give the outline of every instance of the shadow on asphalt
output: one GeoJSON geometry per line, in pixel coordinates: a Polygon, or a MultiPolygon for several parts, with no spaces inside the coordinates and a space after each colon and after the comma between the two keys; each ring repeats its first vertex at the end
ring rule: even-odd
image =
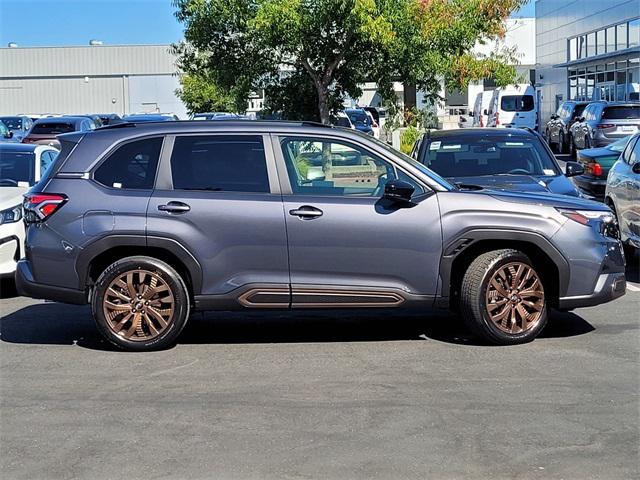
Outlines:
{"type": "MultiPolygon", "coordinates": [[[[197,313],[192,316],[179,340],[179,344],[236,344],[346,342],[429,340],[470,346],[485,345],[469,335],[460,319],[454,315],[439,311],[427,313],[398,311],[389,312],[373,311],[334,310],[319,312],[247,312],[197,313]]],[[[43,303],[26,307],[3,318],[0,322],[0,335],[3,342],[22,344],[57,345],[78,345],[88,349],[114,350],[97,332],[88,307],[43,303]]],[[[594,327],[581,317],[573,313],[553,312],[550,321],[540,338],[554,338],[578,336],[594,331],[594,327]]]]}

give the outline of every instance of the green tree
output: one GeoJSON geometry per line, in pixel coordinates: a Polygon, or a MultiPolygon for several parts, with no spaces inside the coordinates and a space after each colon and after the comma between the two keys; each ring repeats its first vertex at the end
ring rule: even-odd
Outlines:
{"type": "Polygon", "coordinates": [[[232,94],[225,92],[209,79],[196,75],[184,75],[180,78],[181,88],[175,91],[187,108],[190,114],[205,112],[223,111],[242,112],[246,111],[246,100],[240,105],[236,104],[236,99],[232,94]]]}
{"type": "Polygon", "coordinates": [[[322,122],[328,123],[331,114],[347,95],[356,98],[362,94],[359,85],[367,81],[377,82],[384,99],[395,99],[392,81],[401,81],[431,92],[438,92],[441,78],[451,87],[465,86],[469,81],[489,77],[496,78],[498,84],[507,84],[515,78],[515,69],[507,64],[514,60],[504,53],[495,53],[483,59],[471,53],[477,41],[504,36],[504,19],[525,0],[174,0],[177,19],[185,25],[185,41],[175,46],[181,69],[189,74],[204,73],[217,85],[232,92],[237,99],[246,101],[250,92],[262,89],[276,96],[271,108],[282,104],[294,92],[301,94],[289,109],[297,105],[296,116],[307,115],[312,108],[322,122]]]}

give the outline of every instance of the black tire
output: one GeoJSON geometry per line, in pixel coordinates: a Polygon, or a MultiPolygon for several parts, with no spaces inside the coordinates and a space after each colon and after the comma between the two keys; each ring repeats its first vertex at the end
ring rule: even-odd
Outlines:
{"type": "Polygon", "coordinates": [[[543,306],[535,323],[520,332],[508,333],[499,328],[491,319],[486,302],[488,288],[492,278],[498,271],[512,263],[523,264],[531,268],[544,289],[544,282],[542,277],[538,275],[530,259],[520,251],[512,249],[505,249],[487,252],[476,258],[469,266],[463,278],[460,297],[460,312],[468,328],[479,337],[493,344],[500,345],[512,345],[526,343],[535,339],[544,328],[548,319],[548,310],[546,298],[542,296],[543,306]]]}
{"type": "MultiPolygon", "coordinates": [[[[169,265],[157,259],[144,256],[133,256],[118,260],[105,269],[96,282],[92,297],[92,312],[99,331],[109,342],[121,349],[131,351],[149,351],[165,349],[174,345],[187,322],[190,311],[190,303],[188,290],[181,276],[169,265]],[[156,277],[153,286],[158,282],[163,288],[164,295],[171,299],[172,312],[166,320],[166,325],[161,328],[154,324],[154,330],[159,330],[156,336],[149,338],[144,338],[142,330],[140,338],[129,339],[117,333],[107,319],[105,312],[105,296],[109,295],[113,302],[112,290],[108,292],[110,286],[115,288],[112,284],[124,275],[130,274],[136,275],[139,281],[142,275],[156,277]]],[[[138,320],[138,324],[151,322],[151,314],[138,320]]],[[[122,301],[118,306],[128,306],[128,302],[122,301]]],[[[161,300],[149,299],[156,302],[162,308],[161,300]]],[[[145,287],[150,291],[150,287],[142,285],[140,289],[141,293],[145,287]]],[[[131,312],[122,312],[122,318],[131,312]]],[[[168,311],[157,309],[155,313],[168,311]]],[[[120,292],[128,292],[124,288],[120,292]]]]}

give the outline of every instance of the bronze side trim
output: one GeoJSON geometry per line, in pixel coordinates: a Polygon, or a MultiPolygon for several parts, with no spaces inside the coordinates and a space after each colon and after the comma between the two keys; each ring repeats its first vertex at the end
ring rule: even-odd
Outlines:
{"type": "Polygon", "coordinates": [[[398,293],[388,291],[366,290],[342,289],[293,288],[292,293],[292,307],[317,308],[331,308],[368,307],[372,308],[377,307],[397,307],[405,302],[405,298],[398,293]]]}
{"type": "Polygon", "coordinates": [[[288,288],[252,288],[238,297],[238,302],[243,306],[249,308],[289,308],[290,304],[290,292],[288,288]]]}

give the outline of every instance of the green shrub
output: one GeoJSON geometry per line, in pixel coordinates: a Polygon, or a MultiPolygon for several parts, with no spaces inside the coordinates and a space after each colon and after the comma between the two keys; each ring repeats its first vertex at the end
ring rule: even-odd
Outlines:
{"type": "Polygon", "coordinates": [[[407,155],[411,154],[414,146],[421,134],[420,130],[413,126],[411,126],[404,130],[401,134],[401,141],[400,150],[407,155]]]}

